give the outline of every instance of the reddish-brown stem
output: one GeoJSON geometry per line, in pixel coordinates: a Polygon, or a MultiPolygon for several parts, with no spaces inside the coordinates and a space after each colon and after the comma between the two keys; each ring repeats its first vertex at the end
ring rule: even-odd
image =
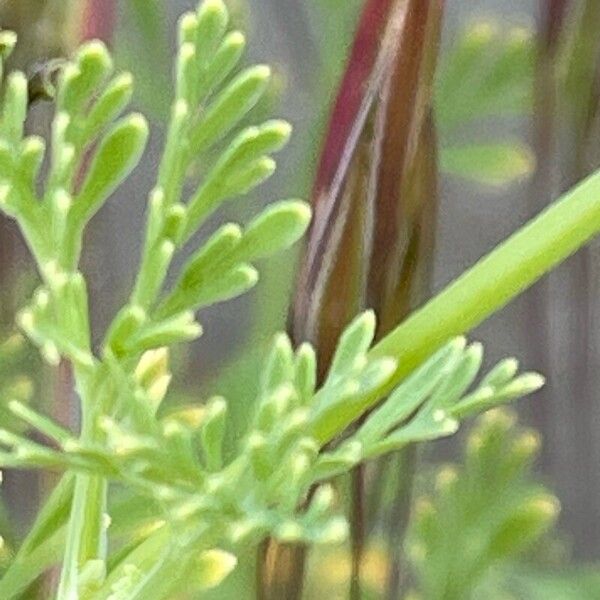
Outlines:
{"type": "Polygon", "coordinates": [[[365,469],[364,465],[360,465],[354,469],[351,475],[351,483],[352,503],[350,513],[351,543],[351,570],[350,589],[349,600],[361,600],[362,596],[362,566],[366,542],[366,524],[365,520],[366,512],[366,496],[364,487],[365,483],[365,469]]]}
{"type": "Polygon", "coordinates": [[[116,25],[117,13],[117,4],[116,0],[87,0],[82,16],[80,35],[80,40],[99,39],[107,43],[112,40],[116,25]]]}
{"type": "MultiPolygon", "coordinates": [[[[431,111],[433,81],[441,26],[442,2],[423,3],[412,1],[367,2],[360,21],[355,41],[333,110],[313,191],[314,218],[300,276],[291,320],[294,341],[308,339],[316,345],[319,357],[319,375],[325,374],[339,335],[354,314],[368,306],[375,308],[379,318],[378,336],[385,334],[417,304],[421,302],[426,291],[433,249],[437,189],[435,137],[431,111]]],[[[365,545],[366,519],[363,468],[353,474],[352,525],[352,597],[360,597],[360,569],[365,545]]]]}

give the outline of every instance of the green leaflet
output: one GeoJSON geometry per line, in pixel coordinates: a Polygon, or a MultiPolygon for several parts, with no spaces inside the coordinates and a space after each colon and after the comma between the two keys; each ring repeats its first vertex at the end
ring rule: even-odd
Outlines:
{"type": "Polygon", "coordinates": [[[263,65],[247,68],[239,75],[221,92],[207,109],[205,115],[192,131],[190,137],[190,144],[192,152],[199,153],[218,141],[228,134],[256,104],[265,92],[271,75],[270,69],[263,65]]]}
{"type": "Polygon", "coordinates": [[[505,185],[530,175],[535,167],[535,159],[530,149],[520,143],[476,144],[457,146],[451,146],[443,149],[440,156],[440,166],[443,172],[453,175],[478,183],[496,186],[505,185]]]}
{"type": "Polygon", "coordinates": [[[203,453],[207,466],[210,471],[217,471],[223,467],[222,450],[227,412],[227,404],[225,400],[221,398],[216,398],[207,403],[206,412],[201,425],[200,431],[200,435],[203,453]]]}
{"type": "Polygon", "coordinates": [[[95,155],[77,198],[75,200],[72,213],[75,225],[90,219],[103,202],[129,174],[139,161],[145,147],[148,136],[148,128],[145,119],[140,115],[134,114],[115,124],[103,140],[95,155]]]}

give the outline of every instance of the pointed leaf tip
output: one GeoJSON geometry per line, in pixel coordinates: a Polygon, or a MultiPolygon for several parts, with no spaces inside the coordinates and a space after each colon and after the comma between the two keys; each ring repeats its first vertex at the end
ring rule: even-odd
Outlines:
{"type": "Polygon", "coordinates": [[[280,201],[272,205],[250,223],[245,232],[239,252],[242,259],[249,262],[271,256],[292,246],[305,233],[311,218],[311,209],[305,202],[297,200],[280,201]]]}

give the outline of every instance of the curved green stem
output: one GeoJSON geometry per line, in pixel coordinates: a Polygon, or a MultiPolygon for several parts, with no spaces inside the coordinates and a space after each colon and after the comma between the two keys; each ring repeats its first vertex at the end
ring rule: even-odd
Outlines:
{"type": "Polygon", "coordinates": [[[493,250],[426,304],[406,319],[371,350],[371,358],[387,356],[397,359],[397,369],[384,387],[355,405],[345,415],[344,421],[337,419],[325,424],[321,423],[316,435],[323,444],[332,439],[389,392],[431,354],[453,338],[471,330],[503,307],[557,265],[575,252],[600,232],[600,172],[597,172],[573,189],[493,250]]]}
{"type": "Polygon", "coordinates": [[[593,238],[600,230],[600,172],[591,176],[510,237],[442,291],[422,308],[414,313],[379,343],[372,351],[373,356],[393,356],[398,359],[398,367],[390,385],[396,384],[434,351],[454,337],[469,331],[502,308],[541,277],[593,238]]]}

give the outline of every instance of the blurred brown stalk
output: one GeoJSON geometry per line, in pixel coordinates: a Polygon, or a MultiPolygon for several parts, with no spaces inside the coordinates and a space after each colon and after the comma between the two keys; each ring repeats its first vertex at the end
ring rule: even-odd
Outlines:
{"type": "MultiPolygon", "coordinates": [[[[437,205],[437,166],[435,129],[432,111],[433,80],[439,45],[443,5],[441,0],[426,3],[415,0],[369,0],[364,8],[347,65],[331,115],[312,194],[314,217],[290,315],[290,329],[295,343],[310,340],[318,350],[320,377],[324,376],[341,332],[357,312],[371,306],[378,314],[378,337],[385,334],[427,296],[432,263],[437,205]]],[[[305,549],[281,547],[269,541],[259,582],[261,599],[300,598],[305,549]]],[[[367,535],[364,467],[354,473],[354,495],[351,513],[353,569],[351,598],[360,597],[360,569],[367,535]]],[[[398,552],[394,548],[388,595],[398,596],[398,552]]]]}
{"type": "MultiPolygon", "coordinates": [[[[574,553],[583,558],[597,558],[597,548],[600,541],[600,510],[595,499],[600,491],[600,480],[596,468],[600,453],[595,424],[600,416],[594,366],[598,364],[597,329],[594,325],[596,306],[594,283],[598,276],[593,246],[581,250],[559,274],[541,282],[532,290],[526,324],[536,367],[549,375],[548,403],[532,417],[545,436],[545,460],[564,502],[563,525],[574,536],[574,553]],[[564,339],[552,336],[553,326],[549,318],[557,312],[557,291],[563,287],[567,292],[571,309],[564,317],[569,333],[564,339]],[[589,493],[581,494],[582,481],[588,482],[589,493]]],[[[538,57],[535,83],[534,136],[538,168],[532,187],[530,211],[537,212],[570,186],[588,175],[600,165],[600,63],[600,4],[595,0],[540,0],[538,57]]]]}

